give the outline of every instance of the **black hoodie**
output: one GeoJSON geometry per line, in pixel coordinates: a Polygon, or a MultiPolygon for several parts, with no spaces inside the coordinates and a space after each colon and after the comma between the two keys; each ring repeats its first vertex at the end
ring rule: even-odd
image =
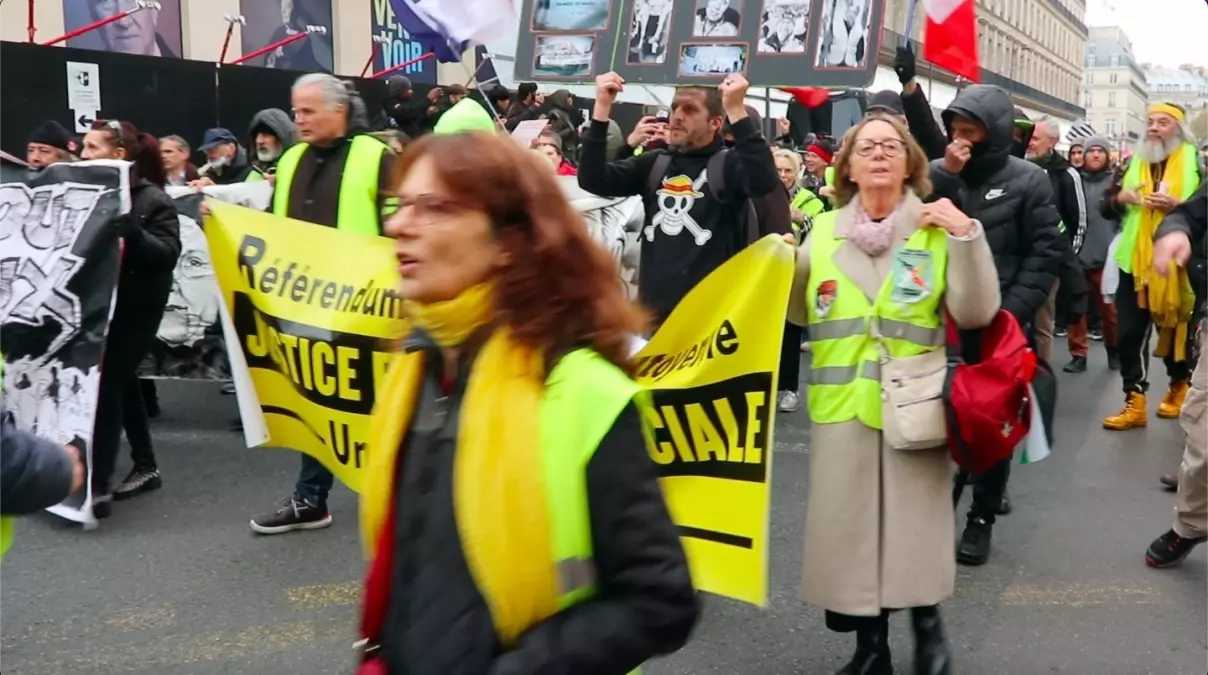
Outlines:
{"type": "Polygon", "coordinates": [[[974,146],[971,158],[959,176],[944,171],[942,160],[932,161],[931,174],[936,196],[950,198],[968,215],[980,221],[995,259],[1002,295],[1002,307],[1012,313],[1023,325],[1031,324],[1053,288],[1064,254],[1058,224],[1061,219],[1054,205],[1052,186],[1045,172],[1034,164],[1012,155],[1014,118],[1012,101],[1003,89],[991,85],[970,85],[960,91],[942,115],[948,135],[952,135],[952,117],[957,116],[984,124],[988,133],[985,141],[974,146]]]}

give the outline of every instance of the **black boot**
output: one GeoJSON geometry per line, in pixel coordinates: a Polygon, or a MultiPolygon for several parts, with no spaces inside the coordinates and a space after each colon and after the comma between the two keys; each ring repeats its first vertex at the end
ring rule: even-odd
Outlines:
{"type": "Polygon", "coordinates": [[[951,675],[951,659],[937,606],[911,608],[911,621],[915,639],[914,675],[951,675]]]}
{"type": "Polygon", "coordinates": [[[992,536],[992,524],[987,523],[985,519],[978,517],[970,517],[963,533],[957,549],[957,562],[966,565],[976,566],[986,564],[990,553],[992,536]]]}
{"type": "Polygon", "coordinates": [[[858,628],[856,650],[851,660],[836,675],[893,675],[891,656],[888,643],[888,614],[883,614],[868,623],[868,628],[858,628]]]}
{"type": "Polygon", "coordinates": [[[1107,347],[1106,350],[1108,365],[1109,370],[1114,371],[1120,371],[1120,363],[1118,351],[1116,347],[1107,347]]]}
{"type": "Polygon", "coordinates": [[[1062,370],[1067,373],[1079,373],[1086,372],[1087,368],[1087,357],[1083,356],[1073,357],[1069,363],[1062,370]]]}

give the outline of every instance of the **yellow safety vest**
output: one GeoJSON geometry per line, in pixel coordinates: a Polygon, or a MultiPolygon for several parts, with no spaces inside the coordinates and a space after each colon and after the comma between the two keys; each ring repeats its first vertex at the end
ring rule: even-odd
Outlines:
{"type": "MultiPolygon", "coordinates": [[[[595,567],[586,478],[586,468],[603,438],[624,408],[632,401],[644,409],[650,404],[649,395],[622,371],[590,349],[577,349],[563,356],[549,375],[539,409],[541,468],[550,528],[550,573],[556,575],[560,610],[592,598],[597,592],[595,567]]],[[[361,515],[363,530],[372,532],[375,524],[386,523],[386,516],[379,510],[391,503],[362,499],[361,515]]],[[[497,575],[473,573],[477,583],[490,584],[497,575]]],[[[481,523],[466,523],[459,531],[477,531],[489,525],[481,523]]],[[[397,443],[395,438],[373,438],[370,443],[397,443]]],[[[471,509],[457,514],[460,520],[478,511],[471,509]]],[[[476,494],[455,496],[455,500],[478,498],[476,494]]],[[[499,561],[499,569],[507,569],[507,561],[499,561]]],[[[389,391],[392,384],[388,379],[382,390],[389,391]]],[[[467,560],[474,573],[474,560],[467,560]]],[[[484,589],[484,595],[496,595],[484,589]]],[[[400,442],[402,430],[397,430],[400,442]]]]}
{"type": "Polygon", "coordinates": [[[869,428],[882,429],[880,369],[881,348],[891,357],[902,358],[933,351],[945,344],[942,303],[946,286],[947,236],[943,229],[932,227],[918,229],[905,244],[894,249],[893,271],[881,286],[875,302],[870,302],[861,289],[844,275],[832,259],[845,240],[834,235],[838,212],[828,212],[816,217],[810,239],[810,275],[806,291],[806,305],[812,353],[808,407],[813,423],[832,424],[857,419],[869,428]]]}
{"type": "MultiPolygon", "coordinates": [[[[1133,264],[1133,252],[1136,244],[1142,208],[1130,204],[1125,210],[1121,225],[1121,237],[1114,258],[1122,271],[1131,275],[1133,264]]],[[[1182,183],[1183,194],[1173,196],[1185,201],[1200,185],[1199,166],[1199,153],[1189,143],[1183,153],[1183,165],[1179,167],[1167,166],[1166,171],[1180,171],[1182,175],[1182,183]]],[[[1121,182],[1121,190],[1139,191],[1142,182],[1141,170],[1144,163],[1139,156],[1134,155],[1121,182]]]]}
{"type": "MultiPolygon", "coordinates": [[[[379,210],[378,201],[379,173],[382,153],[390,151],[388,146],[370,135],[353,136],[343,169],[339,195],[336,227],[340,230],[380,237],[382,214],[379,210]]],[[[287,149],[278,161],[272,213],[286,218],[288,213],[290,189],[298,165],[309,144],[299,143],[287,149]]]]}
{"type": "MultiPolygon", "coordinates": [[[[798,188],[791,201],[790,208],[800,211],[811,220],[826,210],[826,203],[813,192],[805,188],[798,188]]],[[[791,226],[795,234],[799,235],[800,240],[802,225],[790,221],[791,226]]]]}

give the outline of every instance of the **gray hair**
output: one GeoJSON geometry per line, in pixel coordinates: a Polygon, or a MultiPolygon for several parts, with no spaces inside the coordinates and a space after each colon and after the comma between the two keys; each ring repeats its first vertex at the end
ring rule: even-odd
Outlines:
{"type": "Polygon", "coordinates": [[[1035,133],[1041,133],[1053,140],[1060,140],[1060,126],[1057,120],[1047,115],[1039,118],[1034,122],[1035,133]]]}
{"type": "Polygon", "coordinates": [[[160,143],[168,142],[172,142],[178,145],[184,152],[187,155],[191,153],[191,146],[184,138],[178,135],[169,135],[160,138],[160,143]]]}
{"type": "Polygon", "coordinates": [[[340,106],[348,107],[350,96],[349,89],[342,80],[330,74],[324,73],[311,73],[302,76],[297,79],[292,87],[292,92],[296,93],[300,90],[311,87],[317,87],[328,105],[333,107],[340,106]]]}

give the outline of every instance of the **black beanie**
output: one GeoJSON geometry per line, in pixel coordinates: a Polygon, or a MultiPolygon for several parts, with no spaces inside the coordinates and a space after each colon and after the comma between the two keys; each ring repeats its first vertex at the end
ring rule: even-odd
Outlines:
{"type": "Polygon", "coordinates": [[[54,120],[48,120],[37,127],[32,131],[28,139],[28,143],[36,143],[51,146],[71,153],[71,136],[67,129],[54,120]]]}

